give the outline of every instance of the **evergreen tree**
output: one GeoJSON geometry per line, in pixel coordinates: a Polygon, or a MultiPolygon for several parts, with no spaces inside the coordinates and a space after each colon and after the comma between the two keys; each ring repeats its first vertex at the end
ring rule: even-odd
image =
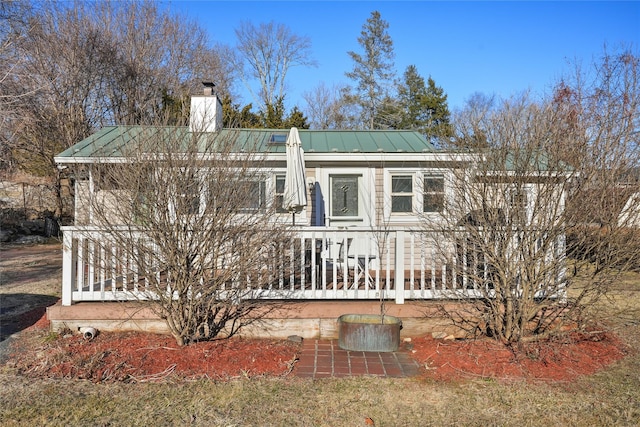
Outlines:
{"type": "Polygon", "coordinates": [[[453,137],[453,128],[450,122],[450,114],[447,102],[447,96],[442,88],[436,85],[434,80],[429,76],[427,84],[427,92],[426,105],[430,113],[426,133],[428,137],[445,138],[453,137]]]}
{"type": "Polygon", "coordinates": [[[403,76],[403,80],[398,89],[398,97],[403,110],[403,116],[399,126],[404,129],[414,129],[426,134],[426,126],[428,121],[429,113],[425,105],[427,94],[425,83],[423,78],[419,75],[415,65],[409,65],[403,76]]]}
{"type": "Polygon", "coordinates": [[[223,127],[230,128],[257,128],[261,127],[261,118],[256,114],[252,112],[252,104],[246,105],[241,109],[239,104],[233,104],[232,100],[229,95],[222,97],[223,119],[223,127]]]}
{"type": "Polygon", "coordinates": [[[309,125],[307,119],[301,110],[299,110],[297,106],[294,106],[289,115],[285,121],[285,127],[288,128],[295,127],[299,129],[309,129],[309,125]]]}
{"type": "Polygon", "coordinates": [[[383,19],[378,11],[374,11],[363,26],[358,42],[364,51],[362,54],[351,51],[347,52],[354,62],[354,69],[345,75],[357,83],[354,94],[353,101],[360,106],[362,119],[365,126],[370,129],[379,128],[380,124],[376,123],[377,113],[387,93],[395,74],[393,61],[394,55],[392,40],[387,31],[389,24],[383,19]]]}
{"type": "Polygon", "coordinates": [[[285,111],[284,102],[284,97],[278,97],[274,104],[268,103],[266,105],[265,110],[260,113],[262,120],[264,128],[271,129],[280,129],[284,127],[284,115],[285,111]]]}
{"type": "Polygon", "coordinates": [[[436,86],[435,82],[430,76],[426,86],[423,77],[419,74],[415,65],[410,65],[406,70],[403,76],[403,81],[398,88],[398,96],[400,105],[402,109],[402,118],[399,124],[399,128],[417,130],[430,138],[437,137],[450,137],[453,133],[450,123],[450,114],[447,103],[447,96],[441,87],[436,86]]]}

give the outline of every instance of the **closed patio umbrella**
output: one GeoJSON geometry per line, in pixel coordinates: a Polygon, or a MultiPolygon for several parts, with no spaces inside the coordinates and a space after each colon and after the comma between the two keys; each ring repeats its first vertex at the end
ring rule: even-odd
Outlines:
{"type": "Polygon", "coordinates": [[[295,225],[295,214],[301,212],[303,208],[307,205],[306,186],[306,176],[304,160],[304,152],[302,148],[297,127],[292,127],[289,133],[286,144],[286,170],[283,200],[283,209],[293,213],[293,225],[295,225]]]}

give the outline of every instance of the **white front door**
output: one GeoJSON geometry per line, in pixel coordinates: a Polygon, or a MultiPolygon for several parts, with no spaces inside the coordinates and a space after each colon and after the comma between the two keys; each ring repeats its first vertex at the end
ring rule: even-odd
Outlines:
{"type": "Polygon", "coordinates": [[[334,227],[370,227],[375,223],[374,208],[374,202],[373,171],[367,168],[346,168],[342,169],[322,169],[318,177],[323,189],[325,208],[326,225],[334,227]]]}
{"type": "MultiPolygon", "coordinates": [[[[325,168],[317,170],[317,177],[322,190],[322,196],[324,201],[326,226],[353,229],[357,228],[369,230],[375,225],[375,203],[374,170],[369,168],[325,168]]],[[[350,241],[348,255],[356,254],[360,257],[371,252],[375,252],[373,243],[369,241],[368,232],[350,241]]],[[[334,242],[330,250],[331,256],[340,254],[338,245],[346,242],[334,242]]]]}

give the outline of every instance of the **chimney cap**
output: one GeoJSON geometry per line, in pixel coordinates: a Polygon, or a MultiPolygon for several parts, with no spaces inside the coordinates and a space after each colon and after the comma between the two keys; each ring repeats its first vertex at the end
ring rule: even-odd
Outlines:
{"type": "Polygon", "coordinates": [[[208,96],[216,94],[214,92],[215,83],[211,82],[202,82],[202,83],[204,86],[204,95],[207,96],[208,96]]]}

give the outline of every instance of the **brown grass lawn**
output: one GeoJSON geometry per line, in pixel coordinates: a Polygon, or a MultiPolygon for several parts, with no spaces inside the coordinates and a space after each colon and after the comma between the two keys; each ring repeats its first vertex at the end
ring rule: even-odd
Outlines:
{"type": "MultiPolygon", "coordinates": [[[[640,426],[640,275],[627,275],[618,285],[611,305],[601,307],[609,325],[632,349],[629,355],[595,374],[569,382],[500,381],[489,379],[468,379],[457,382],[444,382],[422,377],[407,379],[354,378],[345,379],[311,380],[290,377],[242,377],[226,381],[170,379],[158,383],[92,382],[84,380],[33,378],[17,375],[12,363],[0,364],[0,426],[183,426],[364,426],[366,417],[372,419],[376,426],[604,426],[640,426]]],[[[29,295],[56,296],[59,292],[59,271],[54,263],[45,262],[42,253],[8,259],[0,249],[0,307],[11,297],[24,294],[27,301],[36,301],[29,295]],[[27,271],[29,265],[38,272],[27,281],[19,271],[27,271]]],[[[27,331],[19,335],[32,340],[29,352],[40,352],[54,336],[44,331],[35,334],[27,331]]]]}

